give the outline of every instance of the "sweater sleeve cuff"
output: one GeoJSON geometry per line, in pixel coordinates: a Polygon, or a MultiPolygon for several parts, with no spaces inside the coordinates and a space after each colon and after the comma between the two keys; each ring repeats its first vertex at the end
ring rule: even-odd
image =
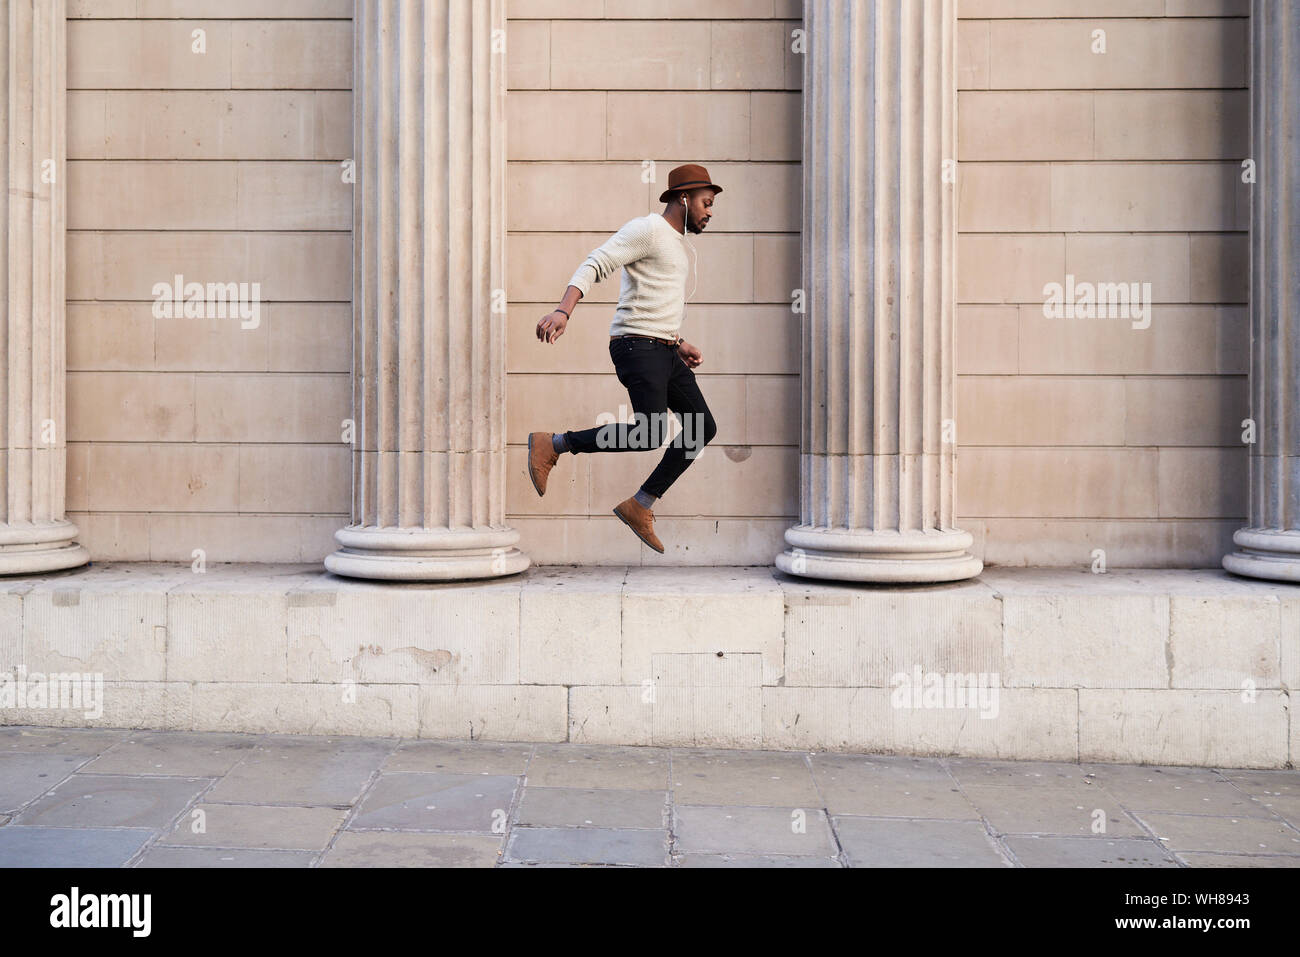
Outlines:
{"type": "Polygon", "coordinates": [[[575,272],[567,284],[576,287],[582,294],[584,298],[588,295],[592,282],[591,273],[594,271],[588,263],[584,262],[575,272]]]}

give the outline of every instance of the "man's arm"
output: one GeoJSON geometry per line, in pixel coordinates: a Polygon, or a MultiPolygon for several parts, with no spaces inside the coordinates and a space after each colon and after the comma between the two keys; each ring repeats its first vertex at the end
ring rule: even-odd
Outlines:
{"type": "Polygon", "coordinates": [[[603,244],[592,251],[575,272],[569,283],[578,289],[583,296],[587,295],[593,283],[602,281],[619,268],[650,253],[652,236],[649,224],[644,217],[629,221],[603,244]]]}
{"type": "Polygon", "coordinates": [[[541,319],[537,327],[537,336],[540,341],[552,343],[564,333],[570,315],[579,300],[589,292],[591,285],[606,278],[617,269],[646,255],[650,249],[650,225],[643,219],[635,219],[628,222],[605,243],[593,250],[573,274],[559,307],[541,319]]]}

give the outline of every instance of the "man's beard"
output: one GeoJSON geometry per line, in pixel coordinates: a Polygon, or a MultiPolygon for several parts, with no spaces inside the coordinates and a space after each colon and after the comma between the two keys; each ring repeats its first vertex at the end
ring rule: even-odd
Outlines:
{"type": "Polygon", "coordinates": [[[686,221],[686,227],[689,232],[696,234],[700,234],[702,230],[688,211],[686,221]]]}

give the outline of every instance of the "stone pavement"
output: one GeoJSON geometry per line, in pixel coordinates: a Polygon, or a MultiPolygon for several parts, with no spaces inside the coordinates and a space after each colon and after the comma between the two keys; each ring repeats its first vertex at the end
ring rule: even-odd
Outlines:
{"type": "Polygon", "coordinates": [[[0,866],[138,867],[561,866],[565,865],[828,867],[851,866],[1300,867],[1300,773],[754,751],[12,727],[0,729],[0,866]]]}

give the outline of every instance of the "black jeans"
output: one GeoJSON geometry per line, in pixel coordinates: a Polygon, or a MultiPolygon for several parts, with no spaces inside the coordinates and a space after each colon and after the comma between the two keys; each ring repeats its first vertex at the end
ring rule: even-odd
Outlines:
{"type": "Polygon", "coordinates": [[[619,381],[627,388],[634,412],[633,423],[615,422],[589,429],[564,433],[568,449],[574,452],[632,451],[658,448],[667,435],[669,409],[677,417],[683,428],[667,448],[660,462],[642,487],[649,494],[661,497],[690,464],[701,449],[716,436],[717,426],[699,389],[694,374],[671,345],[650,339],[620,338],[610,340],[609,348],[619,381]]]}

